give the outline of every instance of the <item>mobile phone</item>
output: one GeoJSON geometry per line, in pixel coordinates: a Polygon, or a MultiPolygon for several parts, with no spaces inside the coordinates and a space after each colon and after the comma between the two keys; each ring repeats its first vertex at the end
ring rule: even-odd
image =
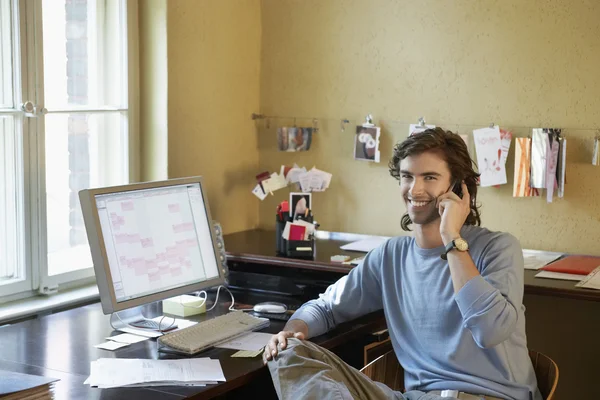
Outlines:
{"type": "Polygon", "coordinates": [[[451,190],[461,198],[463,197],[461,181],[459,180],[457,180],[454,184],[451,190]]]}

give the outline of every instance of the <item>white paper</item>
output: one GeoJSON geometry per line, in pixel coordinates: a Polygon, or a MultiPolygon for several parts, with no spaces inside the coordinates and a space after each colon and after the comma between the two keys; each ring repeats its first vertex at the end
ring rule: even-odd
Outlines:
{"type": "Polygon", "coordinates": [[[583,279],[583,280],[576,284],[577,287],[589,288],[594,289],[599,289],[600,291],[600,266],[598,266],[583,279]]]}
{"type": "Polygon", "coordinates": [[[534,128],[532,132],[531,167],[531,179],[530,184],[532,188],[546,188],[546,161],[549,139],[548,134],[544,133],[542,128],[534,128]]]}
{"type": "Polygon", "coordinates": [[[321,192],[326,190],[329,186],[332,178],[332,174],[318,169],[314,167],[311,170],[300,174],[297,177],[300,188],[303,192],[321,192]]]}
{"type": "Polygon", "coordinates": [[[566,157],[567,139],[562,139],[561,144],[560,153],[561,151],[560,161],[561,159],[560,166],[559,177],[560,179],[558,187],[558,198],[564,198],[564,193],[566,177],[566,157]]]}
{"type": "Polygon", "coordinates": [[[473,132],[479,172],[481,174],[480,179],[480,184],[482,187],[493,186],[507,183],[505,165],[501,162],[502,156],[502,151],[500,133],[498,125],[492,128],[488,127],[474,130],[473,132]]]}
{"type": "Polygon", "coordinates": [[[548,271],[542,271],[535,275],[535,277],[540,278],[545,278],[563,280],[569,280],[578,281],[582,280],[585,276],[584,275],[574,274],[563,273],[548,271]]]}
{"type": "Polygon", "coordinates": [[[426,125],[422,126],[417,124],[410,124],[409,127],[409,131],[408,136],[410,136],[417,133],[420,133],[428,129],[432,129],[436,127],[435,125],[426,125]]]}
{"type": "Polygon", "coordinates": [[[550,263],[556,260],[563,255],[563,253],[542,251],[536,250],[523,249],[524,265],[525,269],[537,270],[550,263]]]}
{"type": "Polygon", "coordinates": [[[306,168],[304,167],[300,168],[298,167],[294,167],[289,170],[287,175],[286,176],[286,181],[290,183],[298,183],[299,181],[299,176],[307,172],[306,168]]]}
{"type": "Polygon", "coordinates": [[[108,340],[114,341],[120,343],[132,344],[147,340],[150,338],[127,333],[123,333],[115,336],[107,337],[105,338],[108,340]]]}
{"type": "Polygon", "coordinates": [[[391,238],[387,237],[381,237],[377,236],[379,237],[374,237],[354,242],[341,246],[340,249],[349,251],[368,252],[376,248],[391,238]]]}
{"type": "Polygon", "coordinates": [[[265,199],[267,195],[262,189],[260,185],[261,184],[257,184],[252,191],[253,194],[261,200],[261,201],[265,199]]]}
{"type": "Polygon", "coordinates": [[[226,381],[218,358],[214,360],[207,358],[196,358],[176,360],[125,359],[112,359],[102,358],[96,361],[92,361],[90,367],[90,375],[84,383],[101,388],[132,386],[144,384],[153,385],[160,383],[167,385],[197,385],[212,382],[226,381]]]}
{"type": "Polygon", "coordinates": [[[113,341],[108,341],[102,344],[94,345],[94,347],[101,349],[113,351],[122,347],[125,347],[129,345],[129,343],[121,343],[113,341]]]}
{"type": "Polygon", "coordinates": [[[227,342],[218,345],[215,347],[224,348],[238,350],[242,350],[257,351],[264,347],[268,342],[273,335],[269,333],[257,332],[252,332],[236,338],[227,342]]]}
{"type": "Polygon", "coordinates": [[[287,182],[285,178],[281,175],[275,172],[271,174],[271,177],[261,181],[262,185],[266,193],[271,193],[277,190],[287,187],[287,182]]]}

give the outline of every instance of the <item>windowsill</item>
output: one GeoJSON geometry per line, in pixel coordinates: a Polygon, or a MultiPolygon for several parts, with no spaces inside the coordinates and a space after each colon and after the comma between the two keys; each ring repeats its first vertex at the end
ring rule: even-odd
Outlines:
{"type": "Polygon", "coordinates": [[[0,305],[0,326],[5,323],[16,320],[20,320],[37,316],[38,314],[47,315],[59,310],[70,308],[93,301],[99,300],[98,288],[96,284],[91,284],[67,290],[48,296],[40,295],[24,299],[6,303],[0,305]]]}

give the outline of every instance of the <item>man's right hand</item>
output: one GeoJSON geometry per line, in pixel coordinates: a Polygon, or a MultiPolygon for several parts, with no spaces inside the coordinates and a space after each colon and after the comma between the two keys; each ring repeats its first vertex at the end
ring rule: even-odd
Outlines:
{"type": "Polygon", "coordinates": [[[277,334],[273,335],[268,343],[265,347],[263,358],[264,363],[266,364],[266,362],[277,356],[279,350],[277,345],[279,345],[281,350],[284,350],[287,346],[287,339],[293,337],[301,340],[305,339],[305,334],[301,332],[286,331],[282,331],[277,334]]]}

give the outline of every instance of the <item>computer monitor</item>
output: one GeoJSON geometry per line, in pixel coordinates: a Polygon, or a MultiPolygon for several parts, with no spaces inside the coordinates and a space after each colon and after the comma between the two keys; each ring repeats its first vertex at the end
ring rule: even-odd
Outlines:
{"type": "Polygon", "coordinates": [[[94,266],[103,312],[108,314],[144,305],[168,298],[224,284],[225,278],[216,243],[215,231],[201,177],[186,178],[83,190],[79,192],[80,201],[94,266]]]}

